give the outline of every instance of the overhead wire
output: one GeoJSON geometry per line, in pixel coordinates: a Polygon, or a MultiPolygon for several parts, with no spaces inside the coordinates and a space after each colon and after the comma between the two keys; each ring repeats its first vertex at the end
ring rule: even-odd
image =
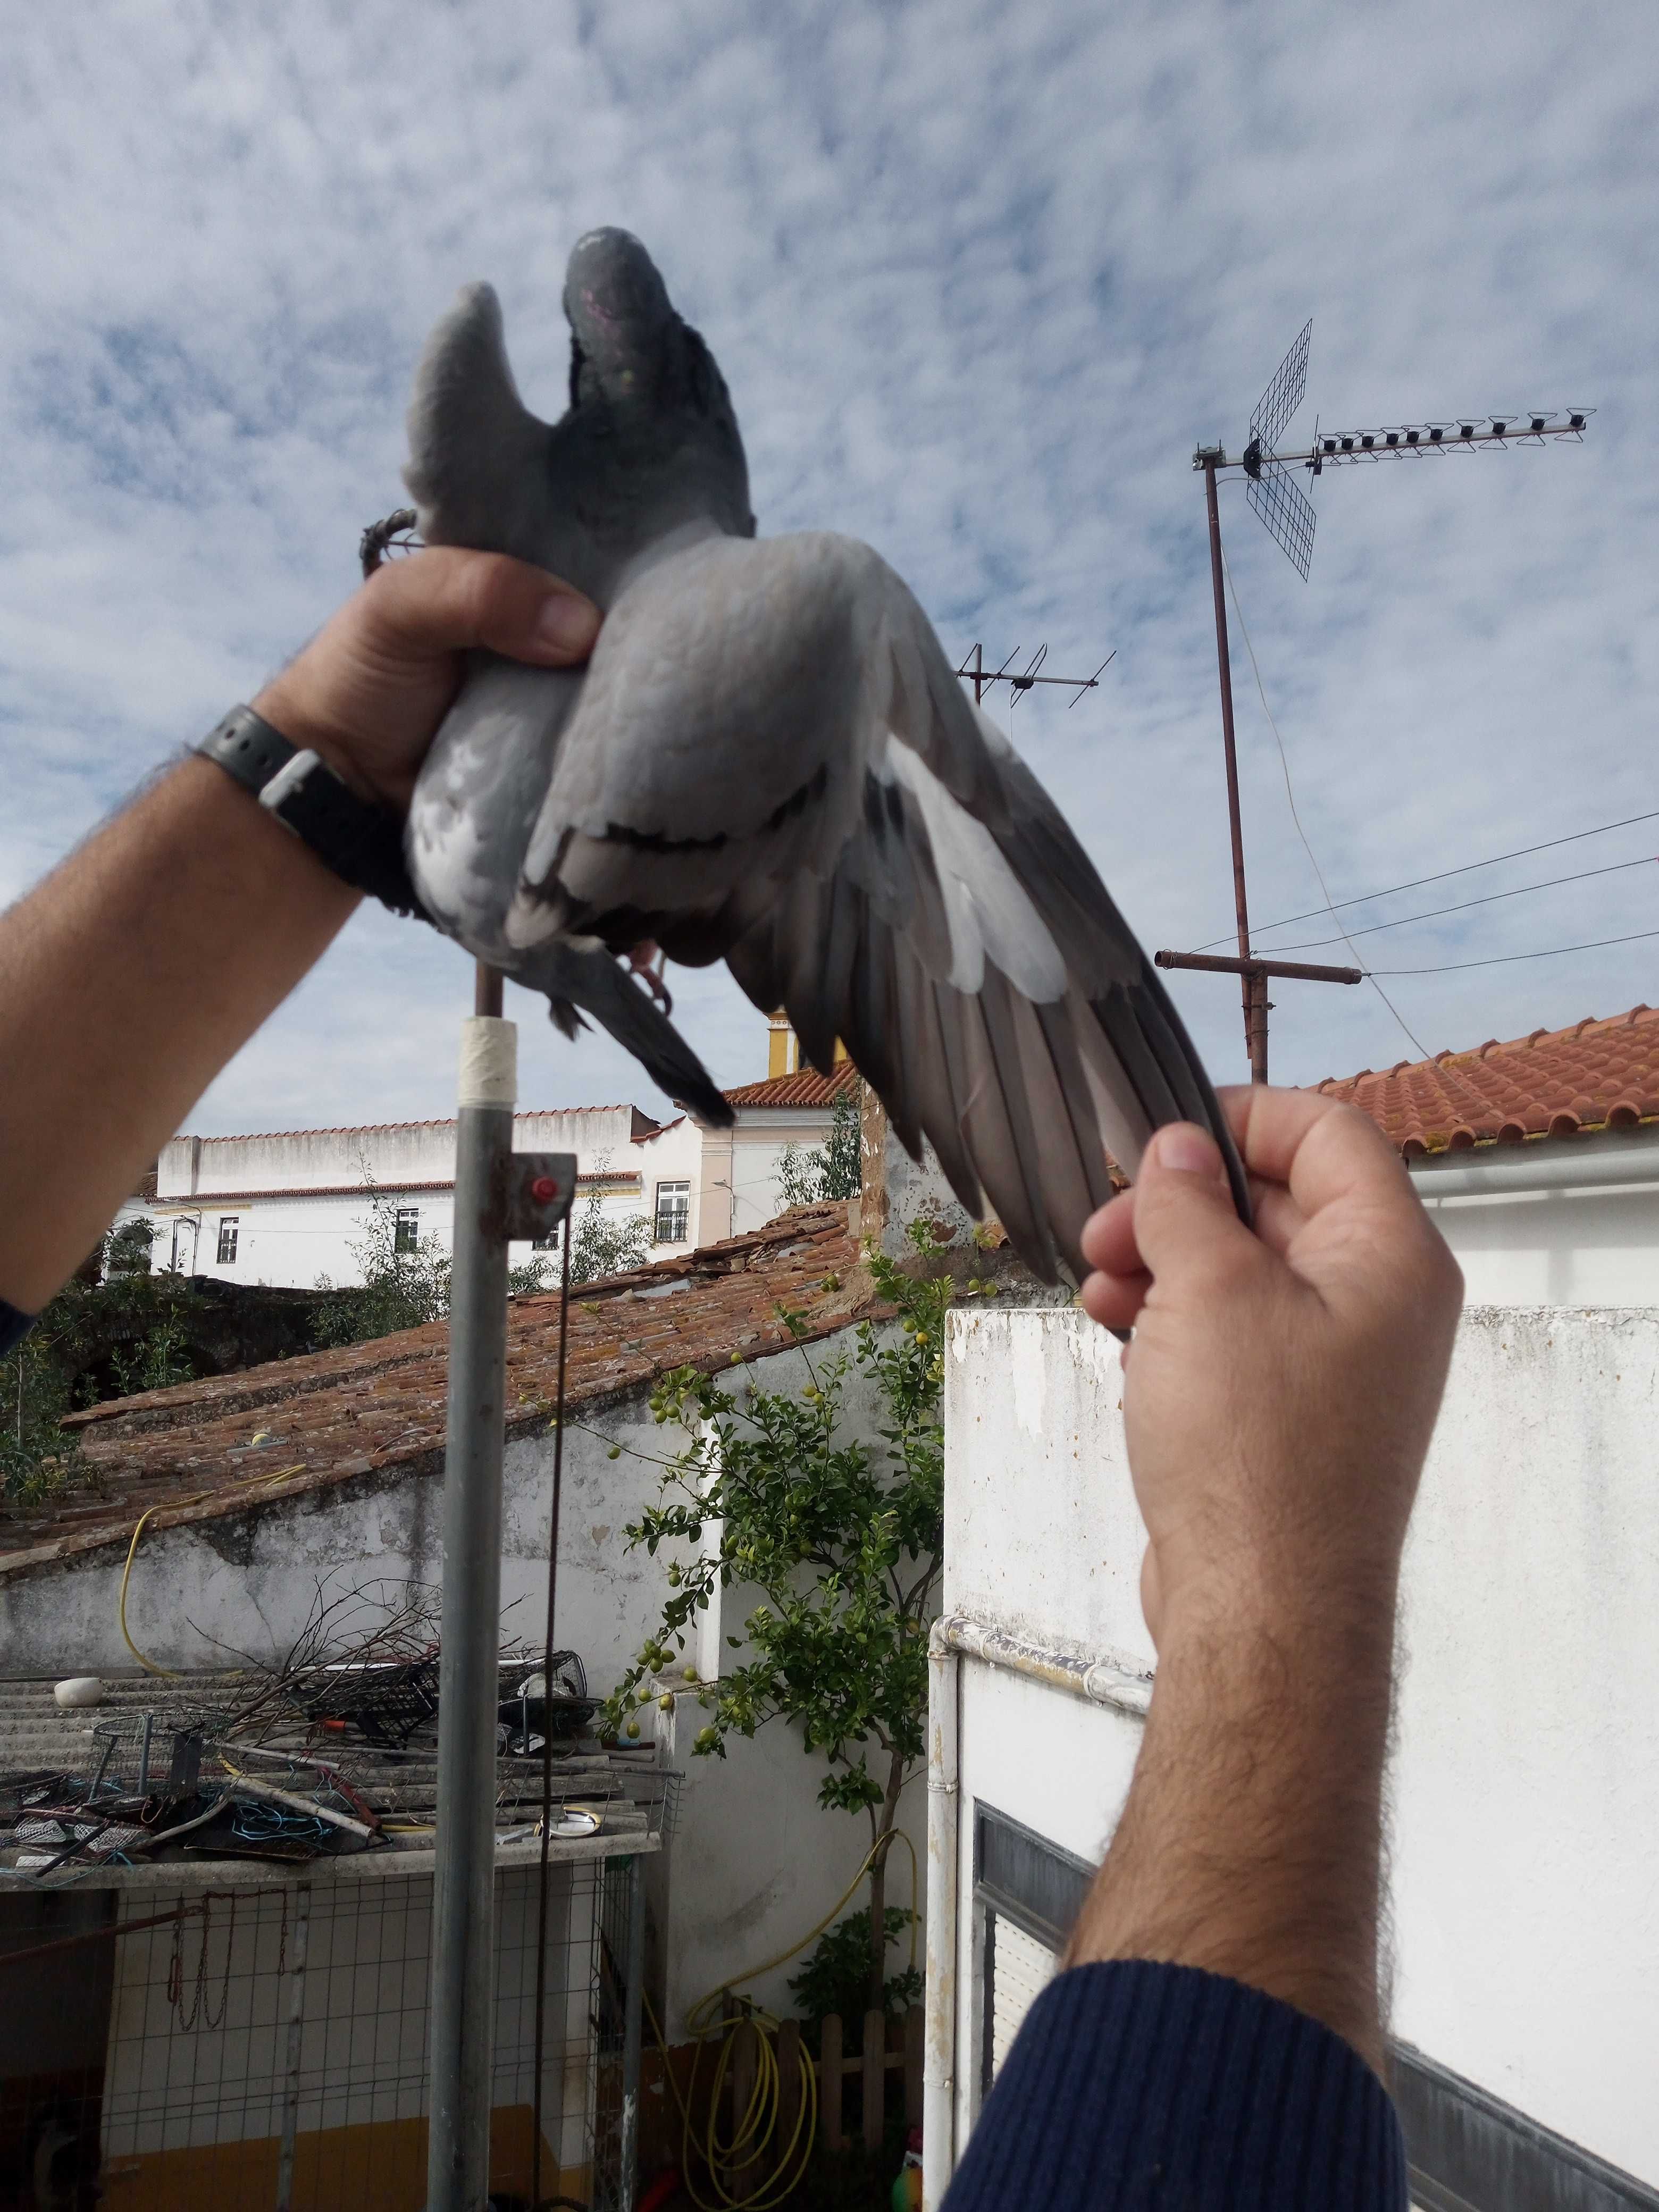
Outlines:
{"type": "Polygon", "coordinates": [[[1659,856],[1644,854],[1632,860],[1505,890],[1423,913],[1360,927],[1338,939],[1300,941],[1273,948],[1273,956],[1322,947],[1341,941],[1352,946],[1352,937],[1386,931],[1468,910],[1480,905],[1623,871],[1659,864],[1659,856]]]}
{"type": "Polygon", "coordinates": [[[1538,951],[1431,966],[1380,971],[1388,975],[1439,974],[1497,964],[1508,964],[1659,938],[1659,930],[1650,930],[1604,939],[1545,949],[1538,951]]]}
{"type": "MultiPolygon", "coordinates": [[[[1464,864],[1371,892],[1334,902],[1338,909],[1373,902],[1461,874],[1487,867],[1651,820],[1659,819],[1659,808],[1545,841],[1498,855],[1464,864]]],[[[1267,924],[1255,924],[1254,933],[1260,934],[1317,917],[1331,910],[1326,905],[1267,924]]],[[[1194,949],[1203,951],[1234,941],[1231,931],[1194,949]]]]}
{"type": "MultiPolygon", "coordinates": [[[[1277,745],[1292,820],[1325,899],[1325,908],[1353,957],[1355,965],[1363,969],[1363,962],[1349,940],[1331,898],[1322,869],[1302,824],[1296,804],[1285,748],[1267,702],[1254,648],[1243,614],[1224,546],[1220,548],[1230,594],[1255,678],[1262,708],[1277,745]]],[[[1396,1023],[1424,1060],[1431,1056],[1374,975],[1366,971],[1367,979],[1396,1023]]]]}

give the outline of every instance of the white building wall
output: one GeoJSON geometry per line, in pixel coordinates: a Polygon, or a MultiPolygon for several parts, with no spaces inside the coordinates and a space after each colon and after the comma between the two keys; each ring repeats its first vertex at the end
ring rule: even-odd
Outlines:
{"type": "Polygon", "coordinates": [[[831,1124],[829,1109],[740,1108],[732,1137],[731,1174],[732,1209],[730,1234],[741,1234],[765,1224],[784,1209],[785,1202],[779,1178],[783,1152],[791,1144],[807,1152],[821,1146],[831,1124]]]}
{"type": "MultiPolygon", "coordinates": [[[[352,1248],[363,1240],[368,1213],[368,1182],[387,1203],[416,1210],[418,1234],[453,1248],[455,1124],[437,1122],[216,1139],[177,1138],[161,1152],[154,1205],[125,1206],[118,1219],[148,1212],[155,1225],[154,1265],[246,1283],[311,1287],[324,1275],[337,1285],[360,1282],[362,1272],[352,1248]],[[221,1224],[228,1218],[236,1224],[234,1258],[226,1264],[218,1260],[221,1224]]],[[[690,1185],[690,1221],[695,1224],[703,1133],[688,1116],[636,1137],[644,1119],[624,1106],[528,1112],[514,1116],[515,1149],[574,1152],[583,1177],[601,1175],[603,1217],[617,1224],[643,1214],[655,1225],[656,1184],[681,1179],[690,1185]]],[[[658,1259],[690,1248],[690,1237],[652,1245],[658,1259]]],[[[521,1265],[532,1256],[528,1242],[511,1248],[511,1264],[521,1265]]],[[[578,1208],[587,1204],[591,1180],[579,1192],[578,1208]]]]}
{"type": "Polygon", "coordinates": [[[1413,1177],[1432,1218],[1462,1268],[1469,1304],[1513,1306],[1562,1305],[1659,1306],[1659,1183],[1622,1188],[1535,1190],[1492,1196],[1435,1199],[1431,1170],[1413,1177]]]}
{"type": "MultiPolygon", "coordinates": [[[[1659,1311],[1507,1307],[1467,1313],[1404,1563],[1399,1748],[1393,1775],[1394,2032],[1432,2057],[1649,2185],[1659,2183],[1659,2100],[1653,2095],[1651,2054],[1659,2045],[1659,1889],[1652,1876],[1652,1837],[1659,1832],[1659,1753],[1651,1719],[1659,1698],[1659,1311]]],[[[1142,1535],[1123,1453],[1117,1346],[1080,1313],[975,1310],[953,1317],[947,1371],[946,1607],[1053,1647],[1145,1669],[1154,1660],[1137,1600],[1142,1535]]],[[[1101,1856],[1126,1793],[1139,1726],[1115,1713],[966,1659],[962,1663],[959,2092],[971,2109],[970,1840],[976,1798],[1091,1861],[1101,1856]]]]}

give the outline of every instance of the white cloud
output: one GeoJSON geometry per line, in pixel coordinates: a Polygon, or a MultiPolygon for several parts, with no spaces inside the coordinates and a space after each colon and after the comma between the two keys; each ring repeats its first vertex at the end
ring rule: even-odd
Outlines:
{"type": "MultiPolygon", "coordinates": [[[[256,685],[351,586],[357,529],[398,499],[404,392],[422,335],[462,280],[495,282],[527,398],[556,413],[566,368],[559,283],[569,242],[595,221],[636,228],[720,356],[743,419],[763,530],[832,526],[871,538],[916,587],[951,649],[1048,647],[1056,671],[1120,657],[1082,706],[1033,694],[1013,726],[1150,945],[1224,934],[1231,912],[1197,439],[1240,445],[1250,406],[1306,314],[1316,319],[1310,409],[1343,426],[1535,403],[1600,406],[1585,446],[1326,475],[1311,581],[1303,586],[1231,491],[1223,514],[1232,567],[1314,847],[1339,897],[1644,810],[1653,691],[1653,495],[1645,450],[1656,310],[1652,227],[1655,18],[1622,8],[1127,6],[663,7],[295,3],[276,19],[206,6],[112,5],[35,16],[14,32],[0,196],[15,248],[0,274],[0,397],[9,491],[0,541],[0,732],[11,803],[0,830],[0,890],[21,889],[156,761],[256,685]]],[[[426,933],[366,916],[207,1096],[191,1125],[209,1130],[445,1111],[466,963],[426,933]]],[[[1654,1000],[1659,939],[1599,952],[1390,983],[1412,1029],[1433,1049],[1654,1000]]],[[[1659,927],[1655,880],[1638,869],[1360,940],[1380,969],[1481,957],[1659,927]]],[[[1253,915],[1264,922],[1317,903],[1245,656],[1234,641],[1253,915]]],[[[1374,993],[1285,984],[1276,992],[1274,1072],[1305,1079],[1411,1054],[1374,993]]],[[[565,1048],[523,1000],[526,1096],[543,1102],[650,1096],[607,1040],[565,1048]]],[[[723,1080],[761,1072],[761,1024],[720,976],[677,976],[682,1024],[723,1080]]],[[[1459,882],[1464,896],[1658,849],[1647,826],[1459,882]]],[[[1176,994],[1219,1075],[1243,1060],[1231,984],[1182,977],[1176,994]]]]}

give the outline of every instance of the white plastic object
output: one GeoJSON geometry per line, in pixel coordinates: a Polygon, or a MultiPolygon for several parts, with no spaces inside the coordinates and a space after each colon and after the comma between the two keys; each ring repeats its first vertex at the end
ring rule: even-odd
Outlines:
{"type": "Polygon", "coordinates": [[[70,1709],[95,1706],[103,1702],[106,1687],[101,1679],[94,1674],[64,1679],[54,1686],[54,1699],[59,1708],[70,1709]]]}

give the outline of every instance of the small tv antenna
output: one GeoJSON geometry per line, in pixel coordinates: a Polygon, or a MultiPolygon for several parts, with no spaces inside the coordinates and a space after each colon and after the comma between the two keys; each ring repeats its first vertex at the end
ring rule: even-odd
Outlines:
{"type": "Polygon", "coordinates": [[[981,646],[976,641],[956,673],[974,684],[975,704],[981,703],[983,695],[1000,682],[1011,687],[1011,712],[1024,695],[1040,684],[1073,689],[1074,696],[1067,703],[1068,708],[1074,706],[1087,690],[1097,688],[1101,676],[1116,656],[1115,647],[1090,678],[1061,677],[1041,672],[1048,657],[1048,645],[1041,645],[1022,672],[1013,672],[1012,665],[1021,650],[1018,646],[999,669],[994,671],[985,668],[981,646]]]}
{"type": "Polygon", "coordinates": [[[1252,1082],[1267,1081],[1267,982],[1273,977],[1356,985],[1364,980],[1364,970],[1258,958],[1250,945],[1217,483],[1218,477],[1239,470],[1245,480],[1247,502],[1304,581],[1309,577],[1317,516],[1297,478],[1298,471],[1317,478],[1327,467],[1370,464],[1392,458],[1425,460],[1449,454],[1565,440],[1581,443],[1592,409],[1528,409],[1327,434],[1316,425],[1312,443],[1302,450],[1279,451],[1279,441],[1305,398],[1311,337],[1310,318],[1281,362],[1251,416],[1247,443],[1236,460],[1220,446],[1196,447],[1192,466],[1205,476],[1238,945],[1237,957],[1158,951],[1158,966],[1239,975],[1252,1082]]]}

